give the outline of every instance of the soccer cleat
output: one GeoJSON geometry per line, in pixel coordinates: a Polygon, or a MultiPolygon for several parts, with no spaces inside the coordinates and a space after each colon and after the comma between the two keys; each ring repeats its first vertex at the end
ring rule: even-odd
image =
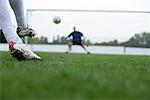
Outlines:
{"type": "Polygon", "coordinates": [[[36,35],[36,33],[33,29],[29,28],[25,29],[22,29],[18,27],[17,30],[17,34],[21,37],[28,36],[32,37],[36,35]]]}
{"type": "Polygon", "coordinates": [[[19,60],[41,60],[41,57],[40,57],[34,53],[24,44],[20,44],[12,42],[9,43],[10,54],[14,57],[19,60]]]}

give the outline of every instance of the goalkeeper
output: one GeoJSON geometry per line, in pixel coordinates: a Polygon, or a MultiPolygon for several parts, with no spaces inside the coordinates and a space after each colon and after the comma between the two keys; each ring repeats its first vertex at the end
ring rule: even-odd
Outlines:
{"type": "Polygon", "coordinates": [[[91,54],[90,53],[85,47],[82,41],[84,38],[83,34],[80,32],[75,30],[77,29],[74,27],[73,28],[74,31],[69,34],[67,38],[68,42],[68,48],[67,53],[69,53],[72,49],[72,45],[79,45],[85,50],[87,54],[91,54]],[[72,39],[69,38],[72,36],[72,39]],[[71,41],[70,42],[70,40],[71,40],[71,41]]]}

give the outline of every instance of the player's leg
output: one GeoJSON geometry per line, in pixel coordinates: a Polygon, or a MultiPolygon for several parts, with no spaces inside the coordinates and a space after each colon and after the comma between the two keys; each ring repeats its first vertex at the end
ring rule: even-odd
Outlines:
{"type": "Polygon", "coordinates": [[[66,53],[69,53],[72,49],[72,44],[73,44],[70,40],[68,43],[68,48],[66,53]]]}
{"type": "Polygon", "coordinates": [[[78,44],[88,53],[86,54],[90,54],[90,53],[85,47],[82,43],[78,44]]]}
{"type": "Polygon", "coordinates": [[[25,15],[24,9],[23,0],[9,0],[11,6],[16,16],[17,24],[18,22],[18,27],[23,28],[21,29],[26,29],[27,27],[25,15]]]}
{"type": "Polygon", "coordinates": [[[20,38],[16,33],[17,24],[15,20],[16,20],[15,16],[12,9],[11,8],[9,4],[9,1],[7,0],[0,0],[0,27],[1,27],[5,37],[8,43],[12,41],[19,43],[23,43],[21,39],[20,38]]]}
{"type": "Polygon", "coordinates": [[[11,53],[13,57],[17,58],[19,61],[21,58],[26,59],[41,59],[40,57],[35,54],[29,49],[28,49],[17,34],[16,32],[16,28],[17,26],[15,16],[13,10],[11,8],[8,0],[0,0],[0,26],[2,29],[4,35],[6,39],[9,44],[10,52],[11,53]]]}
{"type": "Polygon", "coordinates": [[[23,0],[9,0],[12,8],[13,8],[13,9],[15,13],[18,26],[17,31],[18,35],[22,37],[25,36],[30,36],[31,37],[36,35],[36,32],[32,29],[28,27],[27,22],[26,15],[25,14],[23,0]]]}

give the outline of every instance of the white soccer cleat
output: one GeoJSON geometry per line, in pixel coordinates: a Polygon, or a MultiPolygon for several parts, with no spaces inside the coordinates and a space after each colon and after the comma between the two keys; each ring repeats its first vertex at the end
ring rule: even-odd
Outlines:
{"type": "Polygon", "coordinates": [[[10,52],[12,56],[19,60],[41,60],[41,57],[40,57],[34,53],[24,44],[20,44],[12,42],[9,43],[10,52]]]}
{"type": "Polygon", "coordinates": [[[33,37],[37,34],[36,33],[32,28],[22,29],[18,27],[17,30],[17,34],[21,37],[28,36],[33,37]]]}

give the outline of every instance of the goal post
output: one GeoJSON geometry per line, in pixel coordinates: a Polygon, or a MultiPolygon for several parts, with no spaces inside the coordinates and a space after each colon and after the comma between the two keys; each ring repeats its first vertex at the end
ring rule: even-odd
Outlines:
{"type": "MultiPolygon", "coordinates": [[[[27,23],[37,30],[40,34],[41,35],[47,36],[50,40],[51,41],[53,36],[56,34],[63,35],[67,36],[66,35],[73,30],[70,28],[74,26],[74,25],[78,27],[77,28],[88,36],[89,36],[90,40],[95,40],[94,42],[98,41],[98,37],[101,41],[108,40],[119,39],[124,41],[132,35],[138,32],[146,31],[146,32],[150,31],[150,11],[140,11],[120,10],[89,10],[67,9],[27,9],[27,23]],[[60,25],[55,25],[52,21],[52,16],[60,16],[62,19],[62,23],[61,21],[60,25]],[[130,31],[131,29],[132,34],[130,33],[129,32],[130,36],[123,37],[128,32],[124,32],[128,30],[129,29],[130,31]],[[138,29],[145,24],[146,27],[142,29],[138,29]],[[137,26],[133,26],[134,23],[138,25],[137,26]],[[138,23],[142,23],[141,22],[143,21],[142,25],[138,23]],[[120,39],[120,37],[122,33],[122,37],[120,39]],[[125,27],[125,24],[129,24],[127,25],[125,27]],[[133,28],[136,30],[132,30],[133,28]],[[118,27],[119,29],[115,28],[118,27]],[[92,35],[95,34],[95,36],[92,35]],[[44,26],[45,24],[45,28],[44,26]]],[[[27,42],[27,38],[26,40],[26,44],[27,42]]]]}

